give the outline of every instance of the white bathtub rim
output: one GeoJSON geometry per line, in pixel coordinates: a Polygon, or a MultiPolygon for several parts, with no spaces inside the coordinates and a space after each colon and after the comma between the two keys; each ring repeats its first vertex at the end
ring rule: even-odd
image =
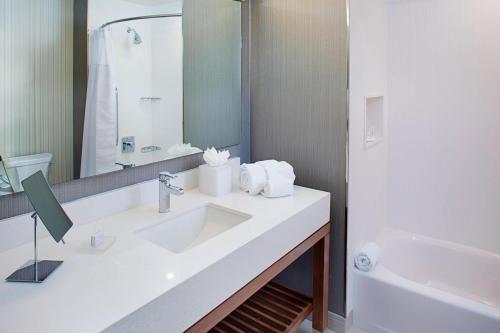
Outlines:
{"type": "Polygon", "coordinates": [[[483,315],[491,319],[500,320],[500,309],[486,304],[457,295],[435,288],[426,286],[402,277],[389,270],[382,265],[378,265],[375,269],[370,272],[362,272],[356,269],[355,273],[362,277],[374,279],[381,283],[382,283],[404,289],[439,302],[444,302],[471,312],[476,314],[483,315]]]}
{"type": "MultiPolygon", "coordinates": [[[[396,239],[405,239],[415,241],[420,241],[434,245],[438,247],[450,249],[459,252],[464,253],[468,253],[484,257],[493,257],[497,260],[500,260],[500,253],[495,252],[483,249],[444,240],[434,238],[423,235],[400,230],[391,228],[384,228],[379,234],[375,242],[375,243],[379,245],[383,244],[388,241],[396,239]]],[[[384,246],[381,246],[382,251],[384,246]]]]}
{"type": "Polygon", "coordinates": [[[384,249],[383,244],[388,241],[396,239],[416,240],[430,243],[439,247],[443,247],[455,251],[470,253],[474,255],[484,256],[500,260],[500,255],[496,253],[451,242],[436,239],[403,231],[387,228],[380,234],[375,243],[379,245],[382,250],[381,259],[375,268],[369,272],[362,272],[355,268],[354,271],[357,276],[374,279],[387,285],[392,285],[412,292],[439,302],[444,302],[471,312],[476,314],[485,316],[492,319],[500,321],[500,308],[483,302],[425,285],[399,275],[388,268],[383,263],[384,249]]]}

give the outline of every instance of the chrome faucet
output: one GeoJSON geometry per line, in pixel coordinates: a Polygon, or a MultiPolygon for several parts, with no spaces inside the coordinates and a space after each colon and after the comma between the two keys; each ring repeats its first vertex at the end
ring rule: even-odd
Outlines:
{"type": "Polygon", "coordinates": [[[170,181],[178,177],[167,172],[161,172],[159,176],[159,213],[168,213],[170,210],[170,194],[173,194],[179,196],[184,194],[184,190],[179,187],[171,185],[170,181]]]}
{"type": "Polygon", "coordinates": [[[133,163],[117,163],[119,162],[115,163],[115,165],[120,166],[125,170],[126,169],[134,168],[135,166],[135,164],[133,163]]]}

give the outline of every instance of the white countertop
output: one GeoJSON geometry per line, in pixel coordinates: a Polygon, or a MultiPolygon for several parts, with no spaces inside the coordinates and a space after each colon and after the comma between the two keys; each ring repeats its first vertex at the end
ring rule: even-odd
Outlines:
{"type": "MultiPolygon", "coordinates": [[[[65,261],[43,284],[25,284],[0,282],[0,332],[99,332],[104,330],[122,332],[156,331],[163,326],[163,332],[180,332],[194,323],[327,222],[329,218],[329,193],[297,187],[295,196],[271,200],[260,196],[254,197],[238,191],[218,199],[201,194],[195,189],[180,197],[172,197],[172,212],[159,215],[157,201],[82,225],[75,226],[65,237],[67,246],[56,245],[50,238],[39,239],[39,259],[65,261]],[[139,237],[134,232],[171,216],[206,203],[213,203],[251,215],[251,219],[184,253],[176,254],[139,237]],[[90,236],[98,230],[116,237],[114,245],[104,252],[89,248],[90,236]]],[[[0,278],[4,279],[32,256],[32,242],[0,253],[0,278]]]]}

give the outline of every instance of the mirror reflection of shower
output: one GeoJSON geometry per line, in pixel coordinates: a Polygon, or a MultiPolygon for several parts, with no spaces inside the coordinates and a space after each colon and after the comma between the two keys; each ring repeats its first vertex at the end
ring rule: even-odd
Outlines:
{"type": "MultiPolygon", "coordinates": [[[[140,165],[169,156],[174,153],[171,148],[184,143],[183,126],[183,54],[182,15],[162,17],[154,16],[149,17],[143,16],[138,19],[126,18],[128,20],[110,25],[113,48],[113,64],[116,83],[118,90],[118,132],[119,144],[116,148],[116,162],[126,165],[131,164],[140,165]]],[[[179,153],[183,155],[192,153],[191,148],[187,147],[188,151],[179,153]]]]}
{"type": "Polygon", "coordinates": [[[89,96],[96,96],[95,102],[88,100],[86,114],[95,116],[103,125],[93,129],[89,127],[89,133],[95,133],[99,139],[95,143],[89,141],[87,146],[92,148],[98,144],[100,154],[95,154],[95,159],[82,159],[82,170],[91,169],[83,175],[98,174],[135,165],[142,165],[157,161],[196,153],[202,151],[184,142],[183,85],[183,40],[182,1],[176,10],[169,11],[166,6],[175,3],[171,0],[160,6],[142,5],[143,10],[138,11],[135,3],[121,1],[121,13],[115,13],[109,5],[109,16],[103,16],[106,2],[91,0],[92,7],[101,6],[102,11],[91,11],[90,15],[94,21],[93,42],[90,46],[91,52],[97,57],[92,63],[89,79],[89,87],[114,93],[104,94],[97,92],[89,96]],[[98,96],[106,97],[104,101],[98,100],[98,96]]]}

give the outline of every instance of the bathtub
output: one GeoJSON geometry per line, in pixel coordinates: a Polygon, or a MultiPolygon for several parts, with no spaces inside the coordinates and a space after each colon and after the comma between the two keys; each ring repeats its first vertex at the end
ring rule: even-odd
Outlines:
{"type": "Polygon", "coordinates": [[[356,326],[373,333],[386,332],[411,333],[500,333],[500,255],[452,243],[387,229],[376,242],[382,249],[382,254],[378,264],[371,272],[365,273],[355,270],[353,277],[353,319],[356,326]]]}

